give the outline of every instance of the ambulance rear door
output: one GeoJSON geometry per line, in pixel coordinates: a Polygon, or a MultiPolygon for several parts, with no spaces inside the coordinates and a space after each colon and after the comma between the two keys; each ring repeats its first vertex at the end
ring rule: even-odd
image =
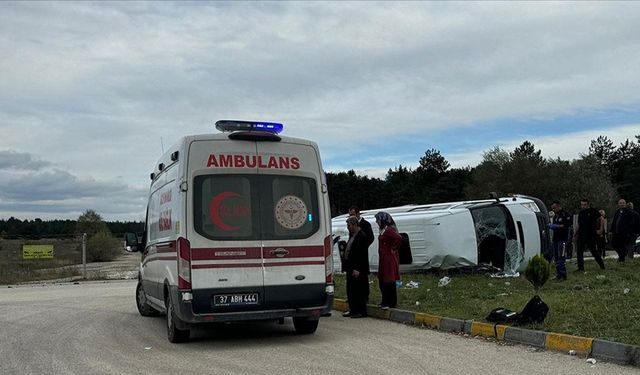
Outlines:
{"type": "Polygon", "coordinates": [[[266,168],[258,168],[261,183],[260,194],[262,237],[262,255],[264,263],[264,304],[274,308],[297,308],[323,305],[326,301],[326,278],[324,246],[325,240],[329,234],[326,213],[321,211],[325,208],[321,184],[321,165],[317,149],[311,144],[291,143],[284,141],[278,142],[256,142],[257,153],[266,168]]]}

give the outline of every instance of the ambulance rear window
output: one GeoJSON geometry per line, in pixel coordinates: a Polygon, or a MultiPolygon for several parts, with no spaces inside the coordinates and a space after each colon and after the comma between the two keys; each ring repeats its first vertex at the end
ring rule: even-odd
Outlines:
{"type": "Polygon", "coordinates": [[[200,235],[213,240],[256,240],[301,239],[309,237],[319,230],[317,186],[315,179],[295,176],[261,175],[229,175],[209,175],[197,176],[194,181],[194,228],[200,235]]]}

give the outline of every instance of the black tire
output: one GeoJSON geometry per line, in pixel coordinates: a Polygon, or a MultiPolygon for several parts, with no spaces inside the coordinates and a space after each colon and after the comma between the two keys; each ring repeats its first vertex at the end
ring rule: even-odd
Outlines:
{"type": "Polygon", "coordinates": [[[318,319],[307,318],[303,317],[293,317],[293,322],[296,333],[301,334],[313,334],[317,329],[319,321],[318,319]]]}
{"type": "Polygon", "coordinates": [[[168,340],[172,343],[180,343],[184,342],[188,340],[190,335],[190,329],[183,330],[178,328],[176,323],[179,319],[175,314],[175,308],[168,297],[166,301],[165,301],[167,313],[166,312],[167,320],[167,334],[168,340]]]}
{"type": "Polygon", "coordinates": [[[140,314],[141,315],[147,317],[152,316],[156,316],[160,313],[149,305],[148,306],[146,295],[143,288],[142,282],[139,279],[136,289],[136,302],[137,308],[140,314]]]}

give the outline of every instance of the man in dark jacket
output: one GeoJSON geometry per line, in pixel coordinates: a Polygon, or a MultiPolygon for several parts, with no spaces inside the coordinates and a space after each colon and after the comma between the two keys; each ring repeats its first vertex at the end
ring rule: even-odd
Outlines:
{"type": "Polygon", "coordinates": [[[374,236],[371,224],[366,220],[360,216],[360,211],[358,207],[354,205],[350,207],[348,212],[350,216],[355,216],[358,220],[358,224],[361,230],[363,230],[367,238],[368,242],[367,247],[371,245],[374,240],[374,236]]]}
{"type": "Polygon", "coordinates": [[[567,280],[567,273],[565,264],[566,246],[569,236],[569,229],[572,222],[572,218],[570,214],[563,210],[561,205],[558,201],[554,201],[551,206],[554,214],[552,222],[549,226],[553,231],[553,238],[552,242],[553,252],[553,256],[556,267],[556,280],[567,280]]]}
{"type": "Polygon", "coordinates": [[[618,255],[618,262],[624,262],[626,257],[633,259],[635,243],[638,233],[638,223],[640,220],[637,213],[628,207],[626,200],[621,198],[617,201],[618,208],[613,218],[611,230],[612,236],[612,244],[618,255]]]}
{"type": "Polygon", "coordinates": [[[597,233],[597,221],[600,215],[598,211],[594,208],[590,207],[589,200],[585,198],[581,200],[580,205],[581,210],[578,215],[578,225],[574,233],[574,237],[577,241],[577,259],[578,271],[584,271],[584,254],[585,248],[588,248],[595,260],[602,270],[606,269],[602,258],[596,247],[597,233]]]}
{"type": "Polygon", "coordinates": [[[349,311],[342,315],[346,317],[359,318],[367,316],[367,312],[366,305],[368,301],[369,293],[369,284],[368,279],[369,271],[368,248],[369,245],[367,236],[358,224],[358,220],[354,215],[347,218],[347,226],[350,236],[345,251],[345,261],[343,264],[346,275],[346,282],[347,296],[349,307],[349,311]]]}

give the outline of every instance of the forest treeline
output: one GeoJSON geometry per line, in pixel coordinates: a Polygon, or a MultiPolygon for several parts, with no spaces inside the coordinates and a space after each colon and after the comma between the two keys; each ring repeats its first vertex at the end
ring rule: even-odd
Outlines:
{"type": "MultiPolygon", "coordinates": [[[[577,159],[569,160],[545,158],[532,142],[526,141],[511,151],[496,147],[484,152],[482,160],[476,167],[451,168],[449,163],[438,149],[429,149],[420,157],[418,166],[414,169],[400,165],[388,171],[384,179],[357,175],[354,171],[326,173],[331,205],[332,216],[345,213],[351,205],[356,205],[363,210],[410,204],[423,204],[488,198],[490,191],[502,196],[509,194],[524,194],[540,198],[549,206],[554,199],[560,201],[567,210],[576,211],[581,198],[589,198],[594,207],[605,209],[612,215],[617,197],[624,197],[627,201],[636,202],[636,209],[640,208],[640,135],[636,135],[634,140],[628,140],[616,146],[606,135],[591,141],[589,149],[577,159]]],[[[73,238],[83,231],[87,231],[82,222],[102,222],[98,214],[90,210],[77,220],[21,220],[13,217],[0,220],[0,238],[73,238]]],[[[108,232],[120,239],[125,232],[142,232],[144,226],[142,222],[105,222],[108,232]]]]}
{"type": "MultiPolygon", "coordinates": [[[[49,220],[45,221],[40,219],[28,220],[22,220],[12,217],[6,220],[4,219],[0,220],[0,238],[9,239],[15,239],[19,238],[30,239],[50,238],[71,239],[81,236],[82,232],[87,232],[79,222],[78,220],[49,220]]],[[[119,221],[111,222],[105,221],[104,224],[112,235],[119,238],[123,237],[123,234],[129,232],[142,232],[144,227],[144,222],[123,222],[119,221]]],[[[83,220],[81,215],[80,222],[83,220]]],[[[90,229],[88,232],[93,233],[90,229]]]]}
{"type": "Polygon", "coordinates": [[[605,135],[591,141],[589,149],[577,159],[571,160],[544,158],[540,150],[527,140],[510,152],[499,147],[485,151],[481,162],[476,167],[451,168],[449,163],[438,149],[426,150],[415,169],[400,165],[388,171],[384,179],[357,175],[353,170],[327,174],[332,216],[345,213],[352,204],[363,210],[410,204],[423,204],[487,198],[491,192],[504,196],[510,194],[524,194],[540,198],[549,206],[555,200],[560,201],[566,210],[576,211],[581,198],[589,198],[594,207],[605,209],[612,215],[617,197],[624,197],[628,201],[637,202],[636,209],[640,206],[640,135],[636,135],[634,139],[616,145],[605,135]]]}

